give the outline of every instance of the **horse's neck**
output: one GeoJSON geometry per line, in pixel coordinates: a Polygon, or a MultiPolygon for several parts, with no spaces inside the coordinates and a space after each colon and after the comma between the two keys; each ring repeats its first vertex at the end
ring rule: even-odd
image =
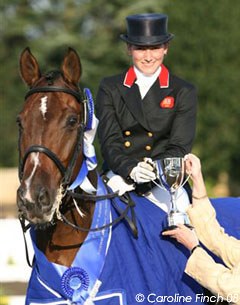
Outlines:
{"type": "MultiPolygon", "coordinates": [[[[55,228],[49,228],[43,231],[38,231],[37,236],[37,243],[40,250],[44,252],[48,260],[55,263],[62,265],[69,266],[71,265],[79,249],[87,236],[88,232],[84,232],[80,230],[75,229],[61,221],[57,221],[55,228]]],[[[92,216],[94,211],[94,203],[90,201],[82,201],[77,203],[79,207],[84,216],[80,215],[76,208],[71,204],[72,202],[67,203],[72,206],[64,215],[68,220],[70,222],[77,226],[85,228],[90,228],[92,220],[92,216]]],[[[89,178],[96,188],[96,180],[97,176],[92,173],[89,178]]]]}
{"type": "MultiPolygon", "coordinates": [[[[45,254],[49,261],[57,263],[61,265],[70,266],[75,258],[76,254],[84,241],[88,233],[73,228],[67,225],[60,221],[58,221],[55,229],[49,241],[45,250],[45,254]]],[[[93,210],[93,206],[92,204],[88,213],[85,212],[83,217],[80,216],[78,212],[74,209],[66,213],[65,216],[69,221],[78,226],[85,228],[90,228],[92,219],[93,210]]]]}

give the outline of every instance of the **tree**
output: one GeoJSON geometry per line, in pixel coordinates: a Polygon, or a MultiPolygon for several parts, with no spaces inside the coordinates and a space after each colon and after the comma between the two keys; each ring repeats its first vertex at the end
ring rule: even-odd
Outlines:
{"type": "MultiPolygon", "coordinates": [[[[240,2],[236,0],[229,2],[222,0],[215,1],[179,0],[146,1],[137,0],[132,3],[126,0],[65,0],[2,0],[0,18],[4,23],[0,33],[2,42],[0,51],[1,65],[0,74],[2,82],[1,95],[1,121],[0,130],[2,139],[0,149],[0,166],[16,166],[18,157],[17,148],[17,128],[15,122],[15,118],[23,103],[23,98],[27,89],[22,83],[18,74],[18,59],[21,52],[26,46],[30,46],[33,52],[39,60],[43,72],[49,69],[59,67],[65,51],[68,46],[74,47],[80,55],[83,68],[81,86],[90,88],[95,96],[100,81],[103,76],[114,74],[126,68],[129,64],[123,43],[119,39],[120,33],[125,33],[125,17],[130,14],[146,12],[166,12],[169,16],[169,31],[176,35],[170,46],[170,50],[167,60],[168,67],[176,74],[193,83],[198,87],[199,95],[199,102],[197,132],[194,150],[203,161],[204,172],[208,180],[216,182],[222,171],[228,173],[230,186],[240,185],[240,162],[238,145],[240,130],[238,119],[240,115],[240,109],[238,105],[239,88],[238,83],[239,58],[238,53],[239,47],[238,12],[240,8],[240,2]]],[[[239,188],[231,193],[239,195],[239,188]]]]}
{"type": "Polygon", "coordinates": [[[240,116],[240,109],[238,104],[239,88],[239,75],[240,59],[238,55],[239,51],[239,23],[238,13],[240,9],[240,2],[234,0],[230,3],[223,0],[215,1],[207,1],[201,2],[194,0],[190,3],[186,0],[178,1],[173,0],[168,2],[166,10],[169,14],[171,22],[171,27],[176,35],[175,41],[173,41],[169,56],[169,63],[176,74],[181,75],[191,81],[198,87],[199,95],[199,99],[197,133],[194,150],[201,158],[203,162],[204,172],[208,180],[216,181],[223,171],[229,174],[229,185],[233,187],[232,194],[240,195],[240,170],[239,145],[240,125],[238,121],[240,116]],[[237,186],[234,192],[234,183],[237,186]]]}

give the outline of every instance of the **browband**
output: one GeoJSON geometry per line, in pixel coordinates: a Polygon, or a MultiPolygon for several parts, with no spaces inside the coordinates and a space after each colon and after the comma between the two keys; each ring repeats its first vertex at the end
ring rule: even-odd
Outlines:
{"type": "Polygon", "coordinates": [[[71,95],[75,97],[79,103],[83,102],[83,98],[80,92],[75,91],[71,89],[62,87],[54,86],[50,86],[52,87],[38,87],[30,89],[25,96],[25,100],[26,99],[31,95],[35,93],[46,92],[63,92],[71,95]]]}

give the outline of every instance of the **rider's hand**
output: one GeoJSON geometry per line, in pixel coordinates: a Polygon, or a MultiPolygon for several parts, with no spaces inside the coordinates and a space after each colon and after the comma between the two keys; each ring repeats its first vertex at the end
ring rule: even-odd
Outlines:
{"type": "Polygon", "coordinates": [[[121,196],[125,193],[131,191],[135,189],[135,185],[133,184],[129,184],[125,182],[123,178],[119,175],[117,175],[113,174],[113,175],[109,180],[107,183],[107,185],[111,188],[113,192],[118,192],[118,195],[121,196]]]}
{"type": "Polygon", "coordinates": [[[145,161],[141,161],[143,162],[139,162],[136,167],[134,167],[130,173],[130,178],[131,176],[132,180],[138,184],[145,183],[156,179],[155,167],[149,162],[145,161]]]}

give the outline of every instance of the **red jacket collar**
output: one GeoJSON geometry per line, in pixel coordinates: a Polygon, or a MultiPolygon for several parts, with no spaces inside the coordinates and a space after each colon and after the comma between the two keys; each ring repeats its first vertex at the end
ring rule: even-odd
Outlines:
{"type": "MultiPolygon", "coordinates": [[[[161,71],[159,75],[159,84],[161,88],[168,88],[169,86],[169,72],[167,68],[162,64],[161,67],[161,71]]],[[[125,84],[123,85],[129,88],[132,87],[132,86],[136,79],[136,75],[133,66],[131,66],[127,72],[125,76],[123,84],[125,84]]]]}
{"type": "Polygon", "coordinates": [[[133,67],[132,65],[127,72],[125,76],[124,83],[123,82],[124,86],[131,88],[136,79],[136,75],[133,67]]]}

